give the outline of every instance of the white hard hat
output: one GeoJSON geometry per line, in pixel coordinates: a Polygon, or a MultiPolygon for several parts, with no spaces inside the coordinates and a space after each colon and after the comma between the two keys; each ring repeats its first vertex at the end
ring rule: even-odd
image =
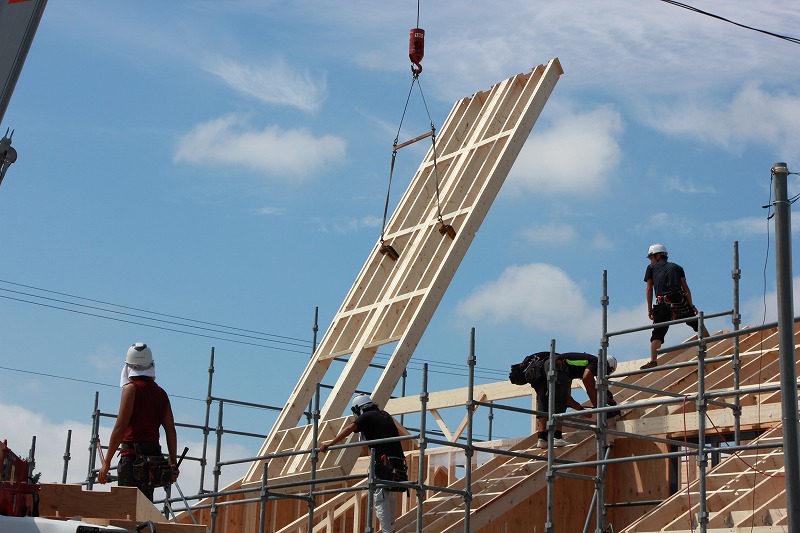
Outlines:
{"type": "Polygon", "coordinates": [[[139,342],[135,342],[128,350],[126,356],[126,364],[137,370],[143,370],[152,367],[154,364],[151,350],[145,343],[139,342]]]}
{"type": "Polygon", "coordinates": [[[371,398],[368,394],[358,394],[352,401],[351,409],[355,416],[359,416],[362,414],[363,410],[371,406],[375,406],[371,398]]]}
{"type": "Polygon", "coordinates": [[[613,374],[617,367],[617,361],[615,357],[613,356],[607,356],[607,363],[608,375],[613,374]]]}
{"type": "Polygon", "coordinates": [[[648,249],[647,258],[654,254],[661,253],[666,256],[668,255],[666,248],[663,244],[656,243],[651,245],[648,249]]]}

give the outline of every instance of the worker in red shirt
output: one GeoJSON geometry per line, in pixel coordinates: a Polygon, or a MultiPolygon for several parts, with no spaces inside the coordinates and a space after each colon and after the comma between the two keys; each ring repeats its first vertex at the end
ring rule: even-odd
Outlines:
{"type": "Polygon", "coordinates": [[[152,502],[154,487],[167,485],[177,480],[178,474],[176,451],[177,447],[177,438],[173,415],[168,395],[155,381],[155,365],[151,350],[145,343],[137,342],[129,348],[121,375],[122,394],[119,411],[110,438],[108,449],[98,474],[98,482],[105,485],[114,454],[121,445],[120,458],[117,469],[119,486],[136,486],[152,502]],[[159,427],[164,428],[168,451],[168,459],[164,458],[159,441],[159,427]]]}

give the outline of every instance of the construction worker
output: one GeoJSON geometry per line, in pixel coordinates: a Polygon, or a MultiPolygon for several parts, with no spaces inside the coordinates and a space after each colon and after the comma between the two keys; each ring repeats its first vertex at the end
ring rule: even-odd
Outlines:
{"type": "MultiPolygon", "coordinates": [[[[664,245],[656,243],[650,246],[647,253],[647,257],[650,261],[643,280],[647,283],[646,298],[649,318],[656,324],[674,320],[696,316],[697,310],[693,303],[691,292],[686,281],[684,270],[680,265],[668,261],[668,253],[664,245]]],[[[649,369],[657,366],[657,353],[663,343],[669,326],[655,327],[651,335],[650,361],[640,368],[649,369]]],[[[695,331],[698,332],[698,319],[685,322],[695,331]]],[[[703,336],[708,338],[709,334],[704,325],[703,330],[703,336]]]]}
{"type": "MultiPolygon", "coordinates": [[[[579,352],[567,352],[569,353],[556,354],[556,357],[565,362],[570,379],[579,379],[583,382],[586,392],[593,407],[597,408],[597,396],[596,381],[599,359],[595,356],[591,354],[579,352]]],[[[606,376],[610,375],[616,370],[617,364],[616,358],[608,355],[606,367],[606,376]]],[[[582,406],[570,395],[568,402],[568,406],[576,410],[583,410],[582,406]]],[[[617,405],[610,390],[606,390],[607,405],[612,406],[617,405]]],[[[616,410],[607,412],[607,418],[613,418],[621,415],[620,411],[616,410]]]]}
{"type": "MultiPolygon", "coordinates": [[[[368,394],[358,394],[352,401],[351,409],[356,418],[349,424],[334,438],[320,446],[319,451],[324,453],[331,447],[354,433],[361,433],[363,440],[369,441],[397,437],[399,433],[392,416],[377,406],[368,394]]],[[[397,441],[368,445],[374,450],[376,478],[391,481],[407,481],[405,458],[401,443],[397,441]]],[[[396,508],[396,491],[406,491],[406,489],[378,485],[374,493],[375,511],[383,533],[393,533],[393,526],[396,508]]]]}
{"type": "MultiPolygon", "coordinates": [[[[509,378],[512,383],[520,385],[527,383],[535,390],[537,400],[536,411],[549,412],[549,396],[547,376],[550,365],[550,352],[537,352],[526,357],[521,363],[512,365],[509,378]]],[[[579,405],[570,397],[571,379],[565,363],[556,354],[555,365],[555,383],[554,414],[564,413],[570,403],[579,405]]],[[[547,415],[536,415],[536,427],[538,435],[537,448],[548,448],[548,435],[546,427],[547,415]]],[[[573,444],[563,438],[561,422],[557,421],[555,425],[553,447],[562,447],[573,444]]]]}
{"type": "Polygon", "coordinates": [[[152,502],[155,486],[164,486],[177,480],[178,474],[176,451],[177,447],[177,438],[173,415],[168,395],[155,381],[155,365],[151,350],[145,343],[137,342],[129,348],[121,374],[120,384],[122,392],[119,410],[110,438],[108,449],[98,474],[98,482],[105,485],[113,456],[121,445],[120,457],[117,469],[119,486],[135,486],[152,502]],[[164,428],[168,451],[168,460],[164,459],[159,441],[159,426],[164,428]]]}

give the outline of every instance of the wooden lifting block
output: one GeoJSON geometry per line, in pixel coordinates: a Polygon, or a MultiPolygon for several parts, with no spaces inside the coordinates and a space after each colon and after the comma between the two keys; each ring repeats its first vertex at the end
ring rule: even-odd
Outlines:
{"type": "Polygon", "coordinates": [[[381,254],[387,256],[394,261],[397,261],[399,258],[399,254],[392,246],[387,244],[383,244],[379,250],[381,254]]]}
{"type": "Polygon", "coordinates": [[[439,231],[442,235],[446,235],[450,237],[450,238],[454,240],[456,236],[456,231],[452,225],[446,224],[442,221],[440,226],[439,231]]]}

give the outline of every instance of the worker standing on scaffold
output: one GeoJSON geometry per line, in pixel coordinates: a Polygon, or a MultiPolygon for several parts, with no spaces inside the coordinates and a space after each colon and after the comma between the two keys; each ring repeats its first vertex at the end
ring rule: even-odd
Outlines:
{"type": "MultiPolygon", "coordinates": [[[[647,283],[646,298],[649,318],[656,324],[696,316],[697,310],[693,303],[692,295],[685,278],[684,270],[680,265],[668,261],[668,253],[664,245],[656,243],[649,247],[647,257],[650,261],[643,280],[647,283]]],[[[650,361],[640,368],[649,369],[657,366],[657,353],[663,343],[669,326],[654,328],[651,335],[650,361]]],[[[698,332],[698,319],[685,322],[695,331],[698,332]]],[[[709,337],[708,330],[703,326],[703,337],[709,337]]]]}
{"type": "MultiPolygon", "coordinates": [[[[361,433],[364,440],[370,441],[398,437],[399,432],[392,416],[377,406],[368,394],[359,394],[353,399],[351,409],[356,418],[341,431],[336,437],[320,446],[319,451],[324,454],[329,447],[343,440],[355,432],[361,433]]],[[[377,444],[369,444],[370,449],[374,449],[375,465],[375,474],[378,479],[400,482],[408,480],[405,458],[401,443],[396,441],[377,444]]],[[[396,509],[396,492],[407,490],[403,488],[378,485],[374,493],[374,504],[382,533],[392,533],[396,509]]]]}

